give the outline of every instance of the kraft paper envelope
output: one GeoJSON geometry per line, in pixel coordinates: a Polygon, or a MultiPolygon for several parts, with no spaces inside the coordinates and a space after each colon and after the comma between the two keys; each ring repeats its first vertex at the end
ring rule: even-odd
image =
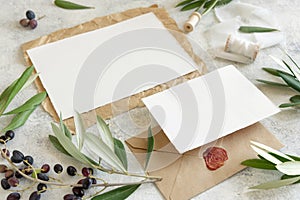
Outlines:
{"type": "MultiPolygon", "coordinates": [[[[158,176],[163,178],[162,182],[157,182],[156,185],[166,200],[184,200],[189,199],[223,181],[246,167],[239,164],[246,159],[254,158],[256,155],[249,145],[251,140],[266,144],[276,149],[280,149],[282,145],[266,128],[259,123],[256,123],[252,125],[205,145],[193,150],[187,152],[183,154],[179,154],[163,132],[159,127],[154,128],[153,131],[155,142],[154,150],[152,153],[148,168],[149,175],[158,176]],[[202,156],[203,152],[208,148],[213,146],[220,147],[225,149],[229,158],[222,167],[214,171],[208,169],[202,156]]],[[[132,138],[131,138],[126,141],[130,149],[134,154],[142,166],[144,166],[145,162],[147,146],[147,132],[132,138]]]]}

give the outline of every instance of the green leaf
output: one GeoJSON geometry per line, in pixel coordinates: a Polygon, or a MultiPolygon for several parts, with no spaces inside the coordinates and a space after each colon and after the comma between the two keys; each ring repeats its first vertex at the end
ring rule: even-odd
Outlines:
{"type": "Polygon", "coordinates": [[[134,192],[137,190],[140,185],[141,184],[136,184],[138,185],[128,185],[117,188],[105,193],[99,195],[92,198],[91,200],[124,200],[128,197],[134,192]]]}
{"type": "Polygon", "coordinates": [[[193,9],[197,8],[196,9],[196,10],[200,9],[203,4],[204,4],[205,0],[200,0],[193,2],[182,7],[181,10],[182,11],[187,11],[193,9]]]}
{"type": "Polygon", "coordinates": [[[296,76],[296,75],[290,66],[283,60],[282,61],[284,64],[289,70],[293,75],[295,78],[296,76]]]}
{"type": "Polygon", "coordinates": [[[227,4],[231,2],[233,0],[219,0],[215,6],[216,7],[222,6],[227,4]]]}
{"type": "Polygon", "coordinates": [[[124,172],[126,172],[126,170],[123,166],[122,162],[120,160],[114,152],[114,151],[109,148],[108,145],[103,142],[102,139],[92,134],[86,134],[85,138],[86,148],[93,152],[99,157],[100,157],[108,164],[112,167],[124,172]]]}
{"type": "Polygon", "coordinates": [[[67,155],[72,157],[64,148],[60,143],[56,137],[52,135],[49,135],[49,139],[55,148],[62,153],[66,154],[67,155]]]}
{"type": "Polygon", "coordinates": [[[263,169],[272,170],[276,170],[275,164],[272,163],[266,160],[258,159],[250,159],[243,161],[241,164],[245,166],[256,168],[263,169]]]}
{"type": "Polygon", "coordinates": [[[153,136],[151,127],[149,127],[148,130],[148,138],[147,153],[146,157],[145,170],[146,170],[148,166],[150,159],[154,146],[154,138],[153,136]]]}
{"type": "Polygon", "coordinates": [[[86,132],[83,121],[79,113],[77,112],[75,112],[74,116],[74,120],[76,131],[77,145],[80,152],[83,146],[84,140],[84,136],[86,132]]]}
{"type": "Polygon", "coordinates": [[[128,169],[128,164],[126,152],[123,144],[121,141],[115,138],[114,139],[114,151],[115,153],[121,161],[123,165],[126,170],[128,169]]]}
{"type": "Polygon", "coordinates": [[[34,107],[30,110],[29,110],[16,114],[9,124],[5,128],[1,130],[1,132],[5,132],[9,130],[14,130],[24,125],[27,120],[31,114],[36,108],[37,107],[34,107]]]}
{"type": "Polygon", "coordinates": [[[283,157],[273,153],[269,152],[269,154],[273,156],[282,162],[293,161],[293,159],[289,157],[289,160],[287,157],[283,157]]]}
{"type": "Polygon", "coordinates": [[[255,79],[259,82],[273,86],[286,87],[290,87],[288,85],[276,82],[269,81],[260,79],[255,79]]]}
{"type": "Polygon", "coordinates": [[[281,108],[293,107],[298,106],[300,105],[300,102],[296,102],[298,103],[284,103],[278,106],[281,108]]]}
{"type": "MultiPolygon", "coordinates": [[[[293,178],[298,177],[300,177],[300,176],[291,176],[284,174],[285,175],[281,176],[281,180],[293,178]]],[[[299,181],[292,183],[295,184],[300,183],[300,179],[299,181]]]]}
{"type": "Polygon", "coordinates": [[[185,0],[180,2],[174,7],[179,7],[190,3],[196,0],[185,0]]]}
{"type": "Polygon", "coordinates": [[[276,157],[275,158],[279,160],[281,159],[278,159],[278,156],[282,158],[286,158],[284,159],[291,161],[295,161],[292,158],[285,154],[268,146],[258,142],[252,141],[251,140],[251,144],[254,145],[259,148],[265,151],[266,152],[268,152],[273,158],[274,156],[272,155],[276,155],[276,157]]]}
{"type": "Polygon", "coordinates": [[[67,136],[54,124],[52,122],[52,129],[57,138],[59,142],[66,151],[74,158],[84,164],[86,164],[92,166],[92,163],[87,159],[85,155],[81,153],[67,136]]]}
{"type": "Polygon", "coordinates": [[[8,97],[8,96],[11,92],[13,88],[17,82],[17,80],[16,80],[12,83],[1,93],[0,98],[0,103],[4,101],[3,99],[8,97]]]}
{"type": "Polygon", "coordinates": [[[27,68],[23,73],[17,80],[13,85],[9,91],[5,90],[8,92],[7,93],[0,102],[0,115],[4,112],[7,107],[16,95],[22,88],[27,81],[31,75],[34,69],[32,65],[31,67],[27,68]]]}
{"type": "Polygon", "coordinates": [[[218,1],[219,0],[212,0],[212,2],[211,0],[209,4],[207,1],[208,5],[207,6],[201,15],[203,16],[208,13],[211,11],[209,10],[211,10],[217,5],[218,1]]]}
{"type": "MultiPolygon", "coordinates": [[[[56,149],[62,153],[64,153],[64,154],[69,156],[71,157],[73,156],[69,154],[60,143],[56,137],[52,135],[49,135],[49,139],[50,141],[56,149]]],[[[94,161],[90,158],[88,156],[84,155],[88,161],[97,166],[98,166],[98,163],[94,161]]]]}
{"type": "Polygon", "coordinates": [[[292,103],[296,103],[300,102],[300,95],[294,95],[296,96],[292,96],[290,99],[290,100],[292,103]]]}
{"type": "Polygon", "coordinates": [[[101,138],[103,141],[103,142],[107,144],[112,151],[114,151],[114,142],[111,131],[110,130],[108,126],[104,120],[99,116],[97,116],[97,127],[100,134],[101,138]]]}
{"type": "Polygon", "coordinates": [[[285,51],[285,53],[288,57],[294,64],[298,69],[299,71],[300,69],[300,67],[299,66],[291,56],[285,51]]]}
{"type": "Polygon", "coordinates": [[[275,76],[276,76],[280,77],[280,73],[285,74],[291,76],[292,76],[292,75],[284,71],[276,69],[270,68],[262,68],[263,70],[275,76]]]}
{"type": "Polygon", "coordinates": [[[277,164],[281,163],[281,161],[276,158],[268,153],[268,152],[263,149],[257,147],[253,145],[250,145],[252,149],[262,157],[268,161],[272,163],[277,164]]]}
{"type": "Polygon", "coordinates": [[[262,189],[266,190],[270,189],[277,188],[284,186],[290,185],[300,180],[300,177],[294,177],[296,178],[291,178],[282,180],[278,180],[265,183],[249,188],[252,189],[262,189]]]}
{"type": "Polygon", "coordinates": [[[69,130],[63,122],[62,117],[62,113],[60,113],[59,121],[60,123],[59,122],[60,128],[60,129],[71,141],[72,139],[72,135],[69,130]]]}
{"type": "Polygon", "coordinates": [[[286,162],[279,164],[276,165],[276,168],[281,172],[288,175],[300,175],[300,161],[289,161],[287,162],[286,162]]]}
{"type": "Polygon", "coordinates": [[[287,154],[286,155],[290,157],[294,160],[296,161],[300,161],[300,157],[295,156],[287,154]]]}
{"type": "Polygon", "coordinates": [[[292,88],[299,92],[300,92],[300,82],[293,77],[282,73],[279,73],[280,77],[292,88]]]}
{"type": "Polygon", "coordinates": [[[26,111],[34,109],[36,106],[40,105],[47,96],[47,94],[46,92],[43,92],[39,93],[32,97],[22,105],[15,109],[11,111],[4,114],[5,115],[16,114],[26,111]]]}
{"type": "Polygon", "coordinates": [[[269,32],[280,31],[277,29],[264,27],[252,26],[240,26],[238,30],[243,33],[255,33],[259,32],[260,33],[265,32],[269,32]]]}
{"type": "Polygon", "coordinates": [[[34,82],[35,80],[39,75],[39,73],[34,73],[36,74],[31,75],[27,81],[23,86],[21,90],[21,91],[26,88],[34,82]]]}
{"type": "Polygon", "coordinates": [[[74,3],[69,1],[59,0],[55,0],[54,3],[57,6],[61,8],[73,10],[84,9],[94,9],[94,7],[86,6],[74,3]]]}
{"type": "Polygon", "coordinates": [[[212,0],[207,1],[204,5],[203,8],[206,9],[211,6],[214,1],[212,0]]]}

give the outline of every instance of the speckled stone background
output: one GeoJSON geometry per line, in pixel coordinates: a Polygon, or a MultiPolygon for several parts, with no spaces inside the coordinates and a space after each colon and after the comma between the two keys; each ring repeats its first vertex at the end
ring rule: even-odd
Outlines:
{"type": "MultiPolygon", "coordinates": [[[[4,89],[9,83],[16,79],[24,69],[24,62],[20,48],[21,44],[59,29],[70,27],[89,20],[96,17],[137,7],[146,6],[156,3],[168,10],[181,28],[189,13],[180,12],[173,6],[178,2],[173,0],[166,0],[162,1],[154,0],[91,0],[87,1],[76,0],[80,3],[94,5],[97,9],[74,11],[64,10],[54,6],[51,0],[30,0],[18,1],[14,0],[8,1],[0,0],[1,7],[0,18],[0,91],[4,89]],[[21,27],[18,23],[28,9],[34,10],[38,16],[47,16],[39,21],[39,26],[34,30],[28,30],[21,27]]],[[[271,54],[281,56],[282,54],[279,47],[286,49],[300,64],[300,11],[300,1],[296,0],[283,1],[279,0],[252,0],[251,3],[271,10],[278,20],[286,36],[286,40],[279,46],[261,51],[256,61],[250,65],[237,65],[238,69],[255,84],[277,105],[288,100],[295,92],[291,90],[268,87],[259,84],[254,80],[258,78],[269,79],[275,79],[261,70],[262,66],[276,67],[275,63],[267,56],[271,54]]],[[[299,199],[299,193],[300,185],[295,185],[279,189],[266,191],[248,191],[248,187],[267,181],[278,179],[281,174],[274,172],[251,169],[246,169],[227,180],[193,199],[220,199],[224,200],[239,199],[299,199]]],[[[27,154],[34,156],[36,166],[46,163],[52,164],[61,163],[65,166],[74,165],[81,168],[75,161],[57,152],[48,141],[48,134],[51,134],[50,123],[53,119],[39,107],[24,126],[16,131],[16,139],[8,144],[8,149],[18,149],[27,154]]],[[[300,110],[288,109],[261,122],[285,145],[283,152],[300,155],[300,147],[299,143],[300,135],[300,110]]],[[[137,134],[144,129],[143,125],[147,119],[147,112],[142,108],[116,117],[110,121],[113,132],[118,138],[125,138],[131,135],[137,134]]],[[[217,22],[213,12],[202,19],[200,26],[189,36],[203,47],[207,50],[207,43],[202,33],[209,27],[217,22]]],[[[142,199],[148,200],[163,199],[154,185],[148,184],[141,187],[128,198],[133,200],[142,199]]],[[[11,107],[15,107],[37,92],[35,86],[30,86],[13,101],[11,107]]],[[[64,194],[71,191],[67,189],[44,193],[42,199],[61,199],[64,194]]],[[[128,180],[126,177],[112,176],[112,177],[99,173],[98,175],[115,182],[128,180]]],[[[217,60],[214,65],[208,66],[210,70],[233,63],[217,60]]],[[[4,127],[8,123],[9,117],[1,117],[0,127],[4,127]]],[[[0,200],[5,199],[8,193],[0,188],[0,200]]],[[[66,181],[73,181],[63,174],[60,178],[66,181]]],[[[131,165],[137,166],[134,158],[130,158],[131,165]]],[[[24,192],[24,199],[28,199],[28,192],[24,192]]],[[[137,171],[136,167],[132,170],[137,171]]],[[[250,2],[244,0],[241,2],[250,2]]]]}

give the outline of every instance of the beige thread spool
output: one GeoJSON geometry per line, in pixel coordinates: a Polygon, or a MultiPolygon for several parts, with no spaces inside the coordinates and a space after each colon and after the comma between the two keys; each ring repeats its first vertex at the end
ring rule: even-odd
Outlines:
{"type": "Polygon", "coordinates": [[[255,43],[240,39],[240,38],[230,35],[229,35],[226,42],[224,51],[227,52],[229,52],[237,54],[242,55],[251,59],[251,61],[254,61],[256,58],[259,51],[259,45],[255,43]]]}
{"type": "Polygon", "coordinates": [[[197,12],[193,12],[190,16],[188,20],[186,21],[184,25],[184,29],[186,32],[190,32],[193,31],[199,22],[201,18],[201,14],[197,12]]]}

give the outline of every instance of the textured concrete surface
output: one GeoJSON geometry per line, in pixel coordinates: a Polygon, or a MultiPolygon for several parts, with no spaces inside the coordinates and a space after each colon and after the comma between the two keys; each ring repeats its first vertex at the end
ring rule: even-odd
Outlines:
{"type": "MultiPolygon", "coordinates": [[[[1,5],[0,20],[0,92],[10,83],[16,79],[24,69],[24,62],[20,48],[21,44],[59,29],[73,26],[96,17],[137,7],[150,5],[156,3],[166,8],[181,27],[189,14],[178,10],[173,6],[178,2],[171,0],[160,1],[156,0],[104,0],[76,1],[86,4],[93,5],[97,8],[93,10],[72,11],[64,10],[53,6],[52,1],[31,0],[17,1],[8,1],[0,0],[1,5]],[[46,15],[46,17],[39,21],[39,26],[34,30],[26,30],[17,23],[23,18],[27,9],[33,9],[38,16],[46,15]]],[[[250,65],[237,65],[240,71],[252,81],[277,105],[288,100],[295,92],[287,89],[274,88],[261,85],[256,82],[255,78],[275,79],[261,70],[262,66],[274,67],[277,65],[267,56],[270,54],[281,55],[280,47],[287,49],[294,58],[300,63],[300,30],[299,11],[300,1],[294,0],[285,1],[275,0],[254,0],[250,3],[270,9],[279,21],[281,28],[285,33],[287,39],[279,46],[262,51],[255,62],[250,65]]],[[[299,199],[299,193],[300,185],[295,185],[279,189],[266,191],[247,191],[248,187],[267,181],[278,179],[281,174],[274,172],[251,169],[246,169],[211,189],[193,199],[290,199],[299,199]]],[[[65,166],[74,165],[80,167],[75,161],[57,152],[48,141],[48,136],[51,132],[50,125],[51,117],[39,107],[23,127],[16,131],[17,135],[13,142],[8,144],[9,149],[18,149],[29,155],[34,155],[36,167],[46,162],[52,164],[61,163],[65,166]]],[[[261,122],[285,145],[284,152],[300,155],[299,136],[300,121],[299,123],[300,111],[293,109],[287,109],[261,122]]],[[[138,109],[114,118],[110,123],[114,134],[120,138],[124,138],[138,133],[143,129],[147,116],[145,109],[138,109]]],[[[196,31],[190,34],[191,38],[201,44],[203,48],[207,49],[207,43],[201,33],[216,22],[214,15],[210,12],[201,22],[196,31]]],[[[152,199],[163,199],[154,185],[148,184],[139,188],[129,199],[152,199]]],[[[30,86],[13,101],[11,107],[15,107],[23,102],[29,97],[36,93],[36,87],[30,86]]],[[[46,192],[42,199],[62,199],[62,195],[71,191],[67,189],[46,192]]],[[[116,181],[125,181],[127,177],[114,176],[110,177],[100,172],[99,176],[116,181]]],[[[0,127],[5,126],[11,117],[1,117],[0,127]]],[[[217,60],[215,65],[219,67],[233,63],[217,60]]],[[[0,189],[0,200],[6,199],[7,192],[0,189]]],[[[63,174],[60,178],[66,181],[71,181],[63,174]]],[[[24,192],[24,199],[27,199],[28,192],[24,192]]],[[[216,66],[209,66],[211,71],[216,66]]],[[[132,164],[135,159],[131,158],[132,164]]]]}

